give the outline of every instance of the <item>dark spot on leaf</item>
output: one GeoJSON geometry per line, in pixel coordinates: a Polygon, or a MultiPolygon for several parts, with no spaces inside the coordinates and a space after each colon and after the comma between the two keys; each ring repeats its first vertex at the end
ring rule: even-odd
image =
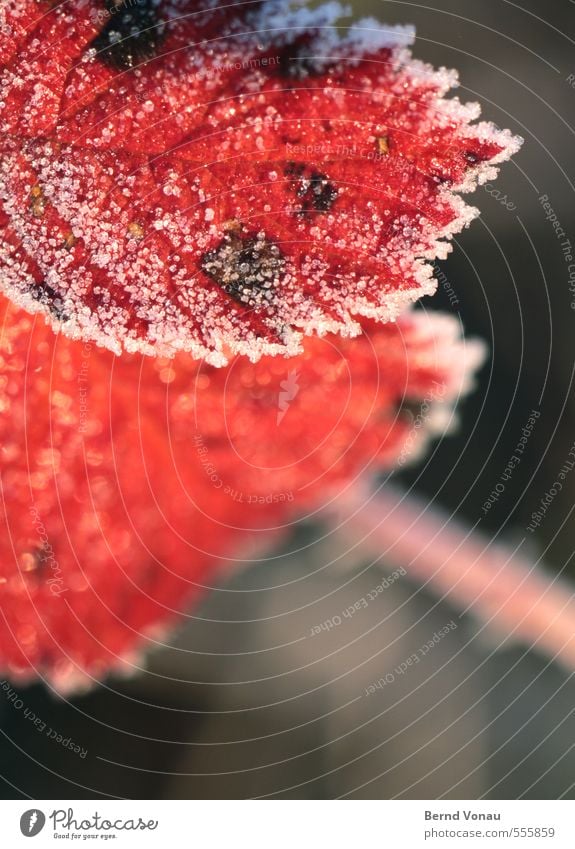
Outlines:
{"type": "Polygon", "coordinates": [[[278,246],[267,240],[263,232],[250,237],[234,232],[230,232],[223,238],[218,247],[206,253],[202,260],[202,268],[205,273],[221,286],[223,290],[241,303],[252,306],[261,306],[273,299],[285,262],[278,246]]]}
{"type": "Polygon", "coordinates": [[[467,162],[471,165],[475,165],[481,161],[481,157],[473,151],[467,151],[464,155],[467,162]]]}
{"type": "Polygon", "coordinates": [[[32,297],[40,303],[46,306],[54,317],[60,321],[64,322],[69,320],[69,316],[65,314],[63,301],[60,295],[48,284],[45,282],[32,287],[30,291],[32,297]]]}
{"type": "Polygon", "coordinates": [[[40,571],[40,573],[45,573],[48,562],[53,555],[53,552],[50,544],[45,542],[32,550],[32,555],[34,559],[34,565],[31,571],[40,571]]]}
{"type": "Polygon", "coordinates": [[[287,163],[285,169],[285,173],[287,177],[294,178],[300,178],[304,173],[306,169],[306,165],[304,163],[300,163],[291,161],[287,163]]]}
{"type": "Polygon", "coordinates": [[[407,420],[411,422],[415,421],[422,413],[423,403],[421,400],[405,397],[396,405],[396,413],[399,417],[407,420]]]}
{"type": "Polygon", "coordinates": [[[155,57],[163,40],[164,26],[158,14],[157,5],[153,0],[123,0],[119,2],[112,0],[105,0],[105,12],[101,12],[105,20],[104,27],[100,33],[92,42],[91,46],[97,50],[99,58],[114,69],[125,70],[132,68],[155,57]]]}
{"type": "Polygon", "coordinates": [[[316,212],[329,212],[338,196],[338,191],[329,180],[326,175],[312,168],[308,168],[305,164],[289,162],[285,170],[286,175],[291,181],[297,197],[302,201],[299,215],[306,215],[316,212]]]}

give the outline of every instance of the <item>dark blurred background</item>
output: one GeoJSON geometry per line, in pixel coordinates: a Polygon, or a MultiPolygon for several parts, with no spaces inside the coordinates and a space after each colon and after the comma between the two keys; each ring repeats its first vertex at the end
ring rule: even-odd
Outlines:
{"type": "MultiPolygon", "coordinates": [[[[371,697],[361,697],[366,687],[392,669],[456,614],[447,605],[403,579],[339,627],[310,639],[310,630],[353,604],[386,575],[385,564],[372,565],[357,552],[335,566],[329,564],[340,552],[338,539],[307,523],[273,556],[237,573],[212,594],[163,649],[148,658],[148,672],[132,680],[113,680],[87,695],[59,700],[39,685],[20,690],[27,707],[88,751],[84,759],[34,732],[22,714],[0,701],[0,767],[5,798],[238,798],[264,796],[279,798],[575,798],[575,685],[566,671],[520,644],[497,652],[466,618],[449,639],[439,643],[427,662],[371,697]]],[[[394,477],[428,499],[506,542],[523,538],[532,512],[555,479],[575,440],[573,380],[575,314],[567,264],[538,198],[545,193],[574,246],[575,5],[571,0],[463,3],[452,0],[412,3],[395,0],[353,0],[354,14],[372,14],[390,23],[414,23],[417,28],[416,56],[461,71],[460,98],[481,101],[484,117],[525,137],[524,149],[502,172],[493,195],[484,187],[471,199],[483,216],[455,241],[437,297],[422,306],[457,313],[469,335],[485,339],[491,351],[476,392],[461,405],[461,432],[440,442],[426,461],[394,477]],[[480,509],[512,454],[532,408],[542,412],[522,460],[494,508],[484,517],[480,509]]],[[[575,578],[574,475],[570,476],[538,531],[529,537],[532,552],[543,556],[549,569],[575,578]]]]}

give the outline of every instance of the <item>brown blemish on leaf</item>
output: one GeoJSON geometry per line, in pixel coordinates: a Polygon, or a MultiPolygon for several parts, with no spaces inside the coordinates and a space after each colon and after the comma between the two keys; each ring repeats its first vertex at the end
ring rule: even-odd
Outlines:
{"type": "Polygon", "coordinates": [[[43,217],[47,203],[43,193],[42,189],[38,184],[31,189],[29,200],[30,209],[33,215],[38,218],[43,217]]]}
{"type": "Polygon", "coordinates": [[[63,241],[63,246],[66,250],[70,250],[77,244],[77,240],[73,233],[71,231],[64,234],[63,241]]]}
{"type": "Polygon", "coordinates": [[[142,225],[138,222],[131,222],[128,226],[127,230],[130,237],[135,240],[139,241],[144,238],[144,229],[142,225]]]}
{"type": "Polygon", "coordinates": [[[381,155],[387,155],[389,152],[389,136],[381,136],[377,138],[378,153],[381,155]]]}

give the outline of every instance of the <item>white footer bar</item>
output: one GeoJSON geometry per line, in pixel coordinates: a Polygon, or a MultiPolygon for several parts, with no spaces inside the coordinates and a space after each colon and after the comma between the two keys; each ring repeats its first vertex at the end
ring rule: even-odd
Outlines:
{"type": "Polygon", "coordinates": [[[200,846],[204,849],[227,847],[234,849],[292,849],[313,847],[335,849],[386,849],[390,847],[432,847],[527,846],[537,849],[575,849],[575,801],[507,801],[485,802],[459,801],[279,801],[5,801],[0,803],[3,846],[89,845],[123,847],[161,847],[165,849],[200,846]]]}

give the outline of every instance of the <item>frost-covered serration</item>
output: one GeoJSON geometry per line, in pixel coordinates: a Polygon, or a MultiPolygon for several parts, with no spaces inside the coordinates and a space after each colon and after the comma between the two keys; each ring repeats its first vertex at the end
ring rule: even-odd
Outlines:
{"type": "Polygon", "coordinates": [[[456,83],[456,74],[414,61],[405,46],[413,36],[409,28],[388,28],[370,18],[344,28],[346,9],[334,1],[318,7],[281,0],[233,5],[215,2],[80,0],[55,5],[24,0],[0,0],[0,54],[5,62],[0,77],[0,279],[2,290],[27,310],[43,313],[55,328],[72,337],[89,339],[118,353],[124,350],[171,356],[182,349],[219,366],[237,352],[256,360],[263,354],[297,354],[304,334],[335,332],[356,336],[363,316],[389,322],[418,297],[435,291],[430,261],[447,256],[450,237],[468,224],[478,212],[453,192],[467,192],[496,174],[494,167],[518,149],[520,140],[485,123],[473,124],[480,107],[444,97],[456,83]]]}

